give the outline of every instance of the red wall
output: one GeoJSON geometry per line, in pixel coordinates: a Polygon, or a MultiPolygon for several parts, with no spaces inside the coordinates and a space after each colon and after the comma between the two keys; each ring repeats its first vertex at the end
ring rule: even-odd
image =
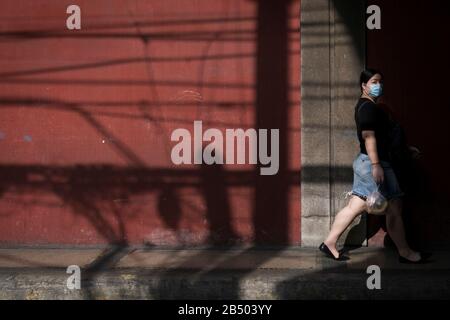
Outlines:
{"type": "MultiPolygon", "coordinates": [[[[450,5],[447,1],[431,0],[422,5],[405,3],[401,1],[373,0],[368,4],[377,4],[381,10],[381,30],[367,31],[367,63],[369,67],[378,68],[385,74],[385,91],[383,102],[396,119],[403,125],[410,145],[418,147],[423,154],[404,178],[406,195],[404,203],[404,217],[409,241],[419,247],[427,243],[436,244],[450,244],[450,221],[448,201],[450,197],[448,159],[450,128],[448,121],[450,114],[448,99],[448,76],[450,72],[448,39],[450,38],[450,5]]],[[[382,237],[376,237],[372,243],[376,244],[382,241],[382,237]]]]}
{"type": "Polygon", "coordinates": [[[187,0],[121,1],[117,0],[75,1],[81,8],[82,30],[66,30],[66,8],[73,2],[44,0],[38,1],[2,0],[0,8],[0,244],[87,244],[118,243],[166,245],[222,244],[227,243],[298,244],[300,239],[300,82],[299,1],[203,0],[187,0]],[[169,155],[175,143],[170,141],[171,132],[177,128],[193,129],[193,120],[203,120],[203,128],[280,128],[280,170],[276,176],[260,176],[258,167],[253,165],[173,165],[169,155]]]}

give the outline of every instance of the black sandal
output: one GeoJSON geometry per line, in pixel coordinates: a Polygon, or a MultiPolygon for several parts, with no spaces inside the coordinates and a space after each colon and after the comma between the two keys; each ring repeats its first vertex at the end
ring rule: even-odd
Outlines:
{"type": "Polygon", "coordinates": [[[428,259],[430,258],[432,254],[427,252],[420,252],[420,254],[421,258],[418,260],[417,261],[413,261],[399,255],[399,261],[400,263],[409,264],[421,264],[428,263],[429,261],[428,259]]]}
{"type": "Polygon", "coordinates": [[[336,258],[332,253],[330,249],[323,243],[319,246],[319,250],[324,253],[327,257],[334,259],[332,260],[341,261],[345,261],[344,257],[340,255],[336,258]]]}

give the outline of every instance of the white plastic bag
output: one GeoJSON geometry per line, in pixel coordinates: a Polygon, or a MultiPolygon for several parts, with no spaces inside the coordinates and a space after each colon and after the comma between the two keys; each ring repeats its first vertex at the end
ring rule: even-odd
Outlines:
{"type": "MultiPolygon", "coordinates": [[[[383,215],[385,214],[385,210],[388,206],[388,202],[386,198],[379,192],[379,184],[378,187],[376,191],[374,191],[367,196],[366,200],[367,212],[371,214],[378,215],[383,215]]],[[[350,196],[352,195],[352,191],[347,191],[349,192],[344,192],[345,198],[346,199],[350,196]]]]}
{"type": "Polygon", "coordinates": [[[377,189],[377,190],[370,193],[367,197],[366,201],[367,209],[368,213],[376,215],[383,215],[388,205],[388,201],[387,200],[379,191],[379,185],[377,189]]]}

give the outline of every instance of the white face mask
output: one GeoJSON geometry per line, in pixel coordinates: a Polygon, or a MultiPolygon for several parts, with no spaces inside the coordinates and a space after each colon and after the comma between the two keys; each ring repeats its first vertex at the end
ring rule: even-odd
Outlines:
{"type": "Polygon", "coordinates": [[[372,97],[376,98],[382,95],[383,91],[383,86],[379,83],[375,83],[377,84],[371,84],[370,86],[369,95],[372,97]]]}

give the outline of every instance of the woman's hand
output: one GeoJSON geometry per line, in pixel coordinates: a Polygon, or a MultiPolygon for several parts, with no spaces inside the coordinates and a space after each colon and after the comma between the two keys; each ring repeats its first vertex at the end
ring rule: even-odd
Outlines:
{"type": "Polygon", "coordinates": [[[383,183],[384,179],[384,171],[381,165],[379,163],[377,164],[372,165],[372,174],[374,179],[377,184],[379,184],[383,183]]]}
{"type": "Polygon", "coordinates": [[[384,171],[382,167],[378,161],[377,149],[375,133],[373,130],[362,130],[362,136],[365,141],[365,145],[369,158],[371,159],[372,173],[374,179],[377,184],[381,184],[384,179],[384,171]]]}
{"type": "Polygon", "coordinates": [[[412,158],[416,160],[420,158],[421,158],[422,153],[421,152],[419,149],[413,146],[409,146],[408,148],[411,154],[412,158]]]}

